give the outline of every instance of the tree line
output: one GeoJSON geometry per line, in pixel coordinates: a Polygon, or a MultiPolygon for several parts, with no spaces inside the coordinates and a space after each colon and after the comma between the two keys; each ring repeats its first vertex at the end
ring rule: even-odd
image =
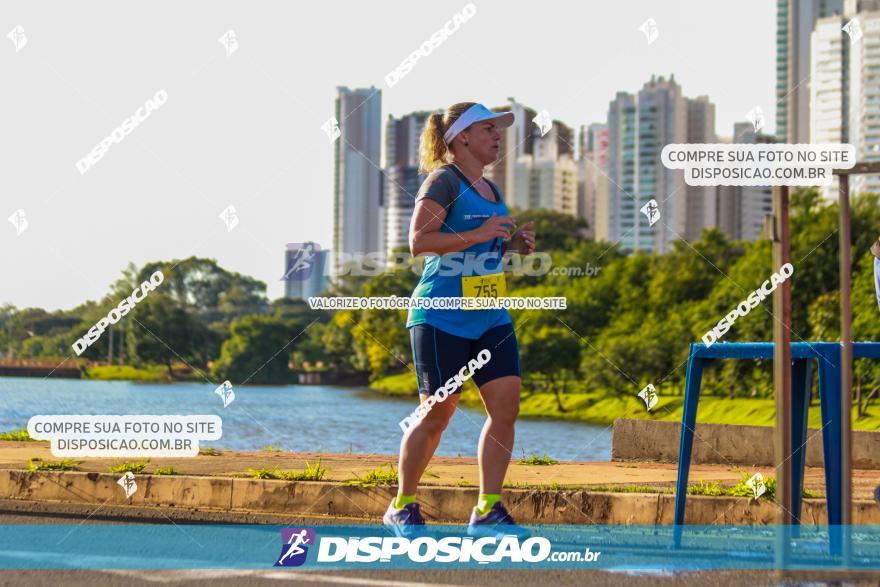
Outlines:
{"type": "MultiPolygon", "coordinates": [[[[772,266],[771,244],[765,237],[753,242],[731,240],[715,228],[706,230],[697,242],[676,241],[667,254],[621,251],[619,245],[586,239],[584,221],[546,210],[512,211],[521,224],[534,219],[539,251],[549,253],[555,266],[600,268],[586,275],[508,275],[509,296],[566,296],[568,309],[511,311],[519,343],[524,376],[541,380],[543,389],[632,395],[650,382],[661,392],[681,393],[688,347],[780,268],[772,266]]],[[[413,369],[405,311],[371,310],[312,311],[302,300],[267,300],[265,283],[221,268],[214,260],[191,257],[182,261],[152,262],[139,269],[131,264],[100,302],[89,301],[69,311],[47,312],[38,308],[0,307],[0,349],[15,357],[67,357],[73,341],[155,270],[162,269],[167,281],[123,319],[126,362],[135,365],[187,362],[219,379],[255,383],[292,383],[290,364],[297,370],[321,363],[328,372],[375,379],[413,369]]],[[[838,211],[836,202],[823,201],[816,189],[804,189],[791,194],[792,341],[839,341],[838,211]]],[[[880,203],[876,194],[861,194],[852,201],[853,275],[853,339],[880,341],[880,313],[874,291],[872,244],[880,234],[880,203]]],[[[711,366],[704,379],[706,392],[736,397],[772,397],[772,361],[724,361],[711,366]]],[[[371,277],[346,277],[335,283],[325,295],[410,296],[419,276],[406,267],[371,277]]],[[[774,318],[769,297],[725,333],[722,341],[771,341],[774,318]]],[[[870,361],[857,361],[855,376],[857,394],[880,394],[880,370],[870,361]]],[[[107,357],[107,333],[82,355],[96,361],[107,357]]]]}

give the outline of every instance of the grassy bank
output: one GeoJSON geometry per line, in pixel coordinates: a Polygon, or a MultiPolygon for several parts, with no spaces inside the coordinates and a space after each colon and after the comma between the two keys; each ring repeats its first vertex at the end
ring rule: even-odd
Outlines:
{"type": "MultiPolygon", "coordinates": [[[[415,374],[411,372],[393,375],[380,378],[374,381],[370,384],[370,388],[384,395],[398,397],[411,397],[415,400],[417,389],[417,383],[415,374]]],[[[462,402],[468,405],[482,405],[477,390],[469,380],[464,384],[462,402]]]]}
{"type": "Polygon", "coordinates": [[[193,372],[182,371],[175,365],[173,378],[169,376],[167,365],[151,365],[143,367],[136,367],[128,365],[107,365],[89,367],[82,377],[83,379],[112,381],[121,380],[147,382],[167,383],[181,381],[205,381],[197,370],[193,372]]]}
{"type": "Polygon", "coordinates": [[[417,388],[416,378],[414,374],[409,372],[387,376],[376,380],[369,385],[373,389],[384,395],[391,396],[414,396],[417,388]]]}
{"type": "Polygon", "coordinates": [[[157,365],[144,368],[140,368],[129,366],[108,365],[90,367],[83,376],[83,379],[100,380],[124,380],[137,381],[158,382],[169,381],[169,376],[166,367],[157,365]]]}
{"type": "MultiPolygon", "coordinates": [[[[636,396],[610,396],[602,393],[588,394],[564,394],[561,399],[563,411],[557,404],[554,394],[550,393],[525,393],[521,397],[520,417],[557,419],[588,422],[610,426],[616,418],[647,419],[681,422],[683,409],[683,396],[660,396],[658,403],[650,413],[646,411],[644,402],[636,396]]],[[[744,398],[730,399],[709,395],[700,397],[697,419],[698,423],[775,426],[775,405],[773,399],[765,398],[758,399],[744,398]]],[[[372,383],[371,387],[380,393],[399,396],[413,396],[416,388],[415,377],[411,372],[382,378],[372,383]]],[[[869,407],[865,415],[857,420],[855,408],[853,412],[853,430],[880,430],[880,407],[874,405],[869,407]]],[[[461,398],[461,404],[479,408],[482,404],[477,392],[470,386],[461,398]]],[[[817,399],[809,411],[809,428],[822,428],[820,407],[817,399]]]]}

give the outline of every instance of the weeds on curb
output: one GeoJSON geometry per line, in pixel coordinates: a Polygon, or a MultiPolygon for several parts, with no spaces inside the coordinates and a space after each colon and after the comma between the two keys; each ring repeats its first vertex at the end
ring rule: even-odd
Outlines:
{"type": "Polygon", "coordinates": [[[542,488],[555,491],[566,491],[582,489],[582,487],[577,485],[567,484],[561,484],[557,482],[552,482],[548,485],[542,486],[542,488]]]}
{"type": "Polygon", "coordinates": [[[390,471],[385,471],[383,467],[369,471],[362,477],[355,475],[355,479],[349,480],[343,483],[343,485],[350,486],[361,486],[361,487],[394,485],[398,483],[398,472],[392,464],[388,464],[390,471]]]}
{"type": "MultiPolygon", "coordinates": [[[[748,473],[744,473],[742,478],[738,483],[733,486],[723,486],[718,482],[704,483],[701,479],[698,485],[692,485],[688,487],[688,494],[715,496],[721,495],[739,497],[754,497],[754,490],[745,483],[752,477],[748,473]]],[[[769,476],[764,479],[765,490],[758,499],[764,498],[770,500],[774,499],[777,482],[775,477],[769,476]]],[[[824,495],[804,488],[802,497],[807,498],[820,498],[824,495]]]]}
{"type": "Polygon", "coordinates": [[[526,458],[524,449],[523,451],[523,458],[518,460],[518,464],[529,465],[553,465],[558,463],[558,461],[549,457],[545,452],[541,457],[536,454],[532,454],[530,457],[526,458]]]}
{"type": "Polygon", "coordinates": [[[151,474],[158,475],[176,475],[179,473],[172,468],[174,467],[169,467],[165,468],[156,468],[151,474]]]}
{"type": "Polygon", "coordinates": [[[246,476],[255,479],[273,479],[293,481],[321,481],[329,469],[322,467],[320,459],[313,466],[307,460],[305,470],[299,472],[293,471],[283,471],[277,466],[272,469],[257,469],[249,468],[246,476]]]}
{"type": "Polygon", "coordinates": [[[142,473],[149,463],[149,460],[145,461],[135,461],[129,462],[127,461],[117,465],[108,467],[109,472],[119,474],[124,474],[130,472],[134,474],[142,473]]]}
{"type": "Polygon", "coordinates": [[[45,461],[40,458],[31,458],[29,460],[28,471],[75,471],[79,470],[79,465],[83,462],[72,459],[63,459],[60,461],[45,461]]]}

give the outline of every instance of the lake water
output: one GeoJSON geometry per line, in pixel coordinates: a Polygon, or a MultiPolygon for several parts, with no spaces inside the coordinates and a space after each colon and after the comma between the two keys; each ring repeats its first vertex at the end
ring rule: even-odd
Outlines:
{"type": "MultiPolygon", "coordinates": [[[[205,443],[220,449],[257,450],[271,443],[287,451],[310,451],[371,454],[397,454],[402,433],[398,423],[416,408],[416,398],[389,398],[363,388],[323,386],[235,386],[235,401],[225,408],[213,385],[198,383],[153,384],[122,381],[101,381],[0,377],[0,432],[16,429],[35,415],[103,414],[174,415],[219,415],[222,419],[222,439],[205,443]]],[[[611,427],[559,421],[522,419],[517,424],[514,457],[545,453],[558,460],[611,460],[611,427]]],[[[446,430],[436,453],[445,456],[475,456],[479,435],[485,419],[481,411],[460,406],[446,430]]]]}

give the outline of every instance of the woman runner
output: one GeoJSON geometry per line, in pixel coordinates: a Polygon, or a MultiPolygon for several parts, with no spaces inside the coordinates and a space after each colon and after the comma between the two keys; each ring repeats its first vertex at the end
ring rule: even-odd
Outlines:
{"type": "MultiPolygon", "coordinates": [[[[467,527],[469,535],[529,534],[524,528],[516,525],[501,501],[501,488],[513,450],[515,422],[519,411],[520,373],[519,348],[508,310],[428,308],[412,308],[407,319],[422,408],[427,410],[403,435],[399,458],[399,488],[382,521],[400,537],[420,533],[425,525],[416,500],[416,488],[460,399],[461,379],[472,378],[479,391],[488,416],[479,440],[480,495],[467,527]]],[[[509,251],[527,255],[535,251],[535,235],[532,221],[516,232],[516,220],[510,216],[497,185],[482,176],[483,167],[498,160],[501,137],[499,130],[514,124],[513,112],[494,113],[481,104],[469,102],[452,105],[444,114],[431,114],[420,140],[420,171],[429,173],[418,193],[408,236],[412,256],[428,255],[422,276],[413,293],[412,298],[471,297],[505,297],[507,293],[501,257],[509,251]]]]}

